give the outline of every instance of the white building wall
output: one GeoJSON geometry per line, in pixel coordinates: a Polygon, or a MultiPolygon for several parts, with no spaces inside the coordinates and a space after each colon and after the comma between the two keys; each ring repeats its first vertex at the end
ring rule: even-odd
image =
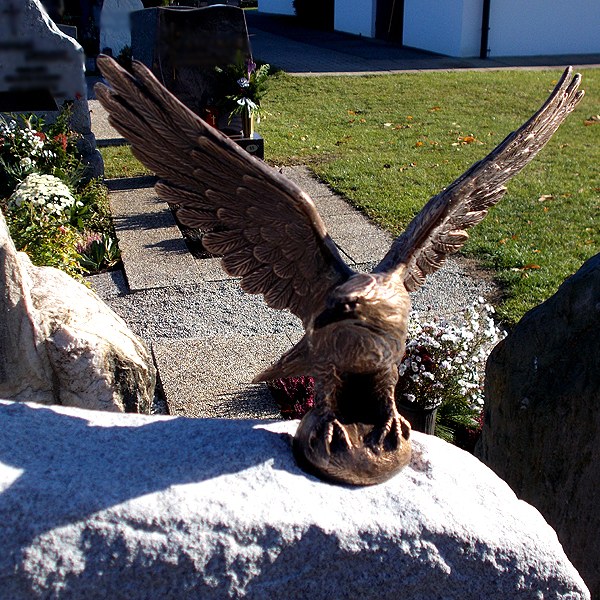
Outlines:
{"type": "Polygon", "coordinates": [[[480,51],[481,36],[482,0],[405,0],[403,45],[451,56],[478,56],[480,51]]]}
{"type": "Polygon", "coordinates": [[[293,0],[259,0],[258,4],[258,8],[259,12],[269,13],[273,14],[290,15],[294,15],[295,13],[293,6],[293,0]]]}
{"type": "Polygon", "coordinates": [[[334,17],[334,30],[369,37],[375,37],[375,22],[376,0],[335,0],[334,17]]]}
{"type": "Polygon", "coordinates": [[[490,56],[504,56],[600,53],[600,0],[501,0],[491,0],[489,42],[490,56]]]}

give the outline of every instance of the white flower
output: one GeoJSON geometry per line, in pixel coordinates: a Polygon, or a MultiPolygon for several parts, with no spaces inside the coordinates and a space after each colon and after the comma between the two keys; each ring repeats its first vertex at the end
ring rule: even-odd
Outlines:
{"type": "Polygon", "coordinates": [[[76,204],[76,200],[67,186],[57,177],[50,175],[43,175],[34,173],[27,176],[17,187],[15,191],[9,200],[9,206],[14,207],[19,207],[25,204],[30,204],[41,208],[45,213],[50,214],[59,215],[67,208],[76,204]]]}
{"type": "Polygon", "coordinates": [[[453,333],[444,333],[441,337],[442,342],[446,342],[455,343],[458,341],[458,337],[453,333]]]}
{"type": "Polygon", "coordinates": [[[504,335],[496,326],[491,316],[492,312],[483,299],[479,298],[475,304],[464,311],[462,324],[450,323],[442,319],[424,322],[419,321],[417,313],[412,313],[408,326],[408,339],[405,356],[399,368],[399,394],[405,397],[414,396],[417,403],[426,407],[431,407],[456,397],[457,391],[471,407],[478,410],[483,402],[483,382],[485,363],[491,349],[504,335]]]}

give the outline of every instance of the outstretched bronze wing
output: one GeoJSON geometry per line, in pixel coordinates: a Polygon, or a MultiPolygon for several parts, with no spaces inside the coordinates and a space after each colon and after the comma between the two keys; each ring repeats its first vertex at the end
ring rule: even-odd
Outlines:
{"type": "Polygon", "coordinates": [[[247,292],[263,294],[267,303],[274,308],[288,308],[305,323],[323,310],[326,297],[332,289],[344,281],[353,273],[340,256],[309,196],[277,171],[249,154],[218,131],[209,126],[165,89],[143,64],[134,61],[132,76],[109,57],[99,56],[97,63],[103,75],[113,89],[98,83],[95,88],[98,99],[109,113],[109,121],[131,144],[134,155],[160,178],[155,188],[159,196],[171,204],[177,205],[177,216],[183,225],[207,231],[202,241],[209,252],[223,256],[222,263],[227,273],[241,278],[241,285],[247,292]]]}
{"type": "Polygon", "coordinates": [[[402,265],[407,265],[404,283],[407,291],[414,291],[424,283],[426,276],[440,268],[447,256],[459,250],[469,237],[465,230],[480,222],[485,216],[489,208],[500,200],[506,191],[504,184],[527,164],[547,142],[563,121],[573,110],[585,92],[577,90],[581,79],[579,73],[572,77],[572,69],[567,68],[549,98],[535,115],[517,130],[509,135],[486,157],[469,168],[465,173],[439,194],[433,197],[415,217],[402,235],[395,240],[390,250],[374,271],[379,272],[390,272],[402,265]]]}

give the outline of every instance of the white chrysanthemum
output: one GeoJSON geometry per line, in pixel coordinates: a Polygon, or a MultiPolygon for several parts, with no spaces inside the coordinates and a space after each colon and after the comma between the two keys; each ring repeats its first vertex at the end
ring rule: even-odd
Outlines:
{"type": "Polygon", "coordinates": [[[76,204],[76,200],[67,186],[58,178],[52,175],[34,173],[27,176],[17,187],[10,199],[10,206],[19,207],[25,204],[30,204],[42,208],[45,213],[59,215],[67,208],[76,204]]]}

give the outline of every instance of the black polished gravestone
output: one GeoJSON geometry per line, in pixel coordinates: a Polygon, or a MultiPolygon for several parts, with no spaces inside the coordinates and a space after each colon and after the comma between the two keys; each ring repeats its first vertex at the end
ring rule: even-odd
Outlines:
{"type": "Polygon", "coordinates": [[[152,8],[131,12],[131,25],[132,57],[148,66],[163,85],[191,110],[227,134],[250,153],[260,158],[264,158],[264,142],[261,136],[255,133],[252,138],[243,138],[241,131],[241,122],[239,118],[230,119],[229,114],[216,111],[222,100],[216,67],[223,68],[245,59],[252,59],[244,11],[238,7],[220,4],[201,8],[179,6],[152,8]]]}

